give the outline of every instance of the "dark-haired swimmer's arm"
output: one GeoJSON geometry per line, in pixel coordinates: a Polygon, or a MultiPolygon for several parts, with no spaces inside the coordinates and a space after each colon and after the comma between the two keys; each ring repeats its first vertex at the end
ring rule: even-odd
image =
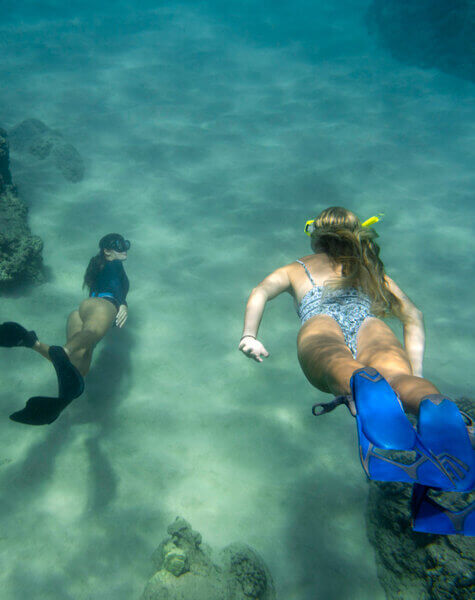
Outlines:
{"type": "Polygon", "coordinates": [[[128,308],[126,298],[129,288],[129,282],[122,263],[120,260],[114,260],[108,262],[104,268],[103,278],[107,281],[107,291],[113,294],[120,305],[116,317],[115,323],[117,327],[122,328],[127,320],[128,314],[128,308]]]}
{"type": "Polygon", "coordinates": [[[238,347],[247,357],[252,358],[258,362],[262,362],[262,357],[268,357],[269,354],[262,343],[256,338],[265,307],[266,303],[283,292],[290,291],[291,287],[290,281],[286,267],[281,267],[268,276],[252,290],[247,303],[245,312],[243,332],[241,340],[238,347]]]}
{"type": "Polygon", "coordinates": [[[400,303],[401,321],[403,325],[404,346],[412,367],[413,375],[423,377],[423,360],[425,345],[425,334],[423,314],[409,298],[390,277],[386,275],[385,279],[388,289],[396,296],[400,303]]]}
{"type": "Polygon", "coordinates": [[[117,327],[122,328],[126,321],[128,316],[128,308],[126,304],[122,304],[119,308],[118,313],[117,312],[115,323],[117,327]]]}

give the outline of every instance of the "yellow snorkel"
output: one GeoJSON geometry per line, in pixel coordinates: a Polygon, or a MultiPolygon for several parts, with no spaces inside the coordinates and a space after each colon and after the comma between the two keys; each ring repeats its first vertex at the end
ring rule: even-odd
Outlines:
{"type": "Polygon", "coordinates": [[[378,222],[383,215],[384,217],[384,214],[382,213],[378,213],[380,214],[371,217],[362,223],[362,227],[368,227],[378,222]]]}
{"type": "MultiPolygon", "coordinates": [[[[373,216],[368,219],[362,223],[362,227],[368,227],[378,222],[384,214],[379,212],[378,215],[373,216]]],[[[307,235],[310,237],[315,228],[315,218],[306,222],[304,230],[307,235]]]]}

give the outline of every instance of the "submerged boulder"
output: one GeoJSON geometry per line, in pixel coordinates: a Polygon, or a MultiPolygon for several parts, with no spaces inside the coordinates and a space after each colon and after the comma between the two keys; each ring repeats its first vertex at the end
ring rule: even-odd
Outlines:
{"type": "Polygon", "coordinates": [[[26,280],[42,280],[42,252],[43,244],[41,238],[32,235],[27,222],[27,208],[24,202],[19,198],[13,185],[9,168],[9,156],[8,139],[5,131],[0,128],[0,284],[11,284],[26,280]]]}
{"type": "Polygon", "coordinates": [[[65,140],[60,132],[52,129],[38,119],[26,119],[14,127],[9,131],[9,135],[12,148],[15,152],[27,152],[40,160],[50,159],[66,180],[76,184],[84,178],[84,163],[79,153],[76,148],[65,140]]]}
{"type": "Polygon", "coordinates": [[[395,58],[404,62],[424,68],[437,68],[447,73],[475,82],[475,63],[473,56],[475,17],[475,3],[470,0],[395,0],[373,0],[366,15],[370,32],[376,35],[381,44],[388,49],[395,58]]]}
{"type": "MultiPolygon", "coordinates": [[[[388,482],[371,482],[366,515],[368,537],[375,550],[379,579],[386,593],[388,600],[404,599],[411,600],[468,600],[475,597],[475,555],[473,545],[473,538],[459,535],[448,536],[419,533],[412,530],[410,508],[411,486],[407,484],[388,482]]],[[[452,510],[458,510],[475,500],[475,493],[439,493],[434,494],[438,502],[452,510]]],[[[462,399],[457,401],[460,408],[474,417],[475,413],[473,401],[462,399]]]]}
{"type": "Polygon", "coordinates": [[[12,184],[11,177],[9,166],[9,146],[7,136],[5,131],[0,128],[0,194],[5,191],[6,186],[12,184]]]}
{"type": "Polygon", "coordinates": [[[146,586],[141,600],[275,600],[275,592],[271,574],[262,559],[255,551],[245,544],[232,544],[217,554],[213,561],[211,549],[202,543],[201,535],[192,529],[189,523],[182,518],[178,517],[167,529],[169,536],[161,542],[152,557],[155,573],[146,586]]]}

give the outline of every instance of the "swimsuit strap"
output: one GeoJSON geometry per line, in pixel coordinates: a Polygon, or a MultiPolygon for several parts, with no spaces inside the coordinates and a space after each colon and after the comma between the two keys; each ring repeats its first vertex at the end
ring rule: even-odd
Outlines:
{"type": "Polygon", "coordinates": [[[316,285],[306,265],[303,261],[299,260],[296,260],[297,263],[301,264],[304,268],[307,275],[313,287],[316,287],[316,285]]]}

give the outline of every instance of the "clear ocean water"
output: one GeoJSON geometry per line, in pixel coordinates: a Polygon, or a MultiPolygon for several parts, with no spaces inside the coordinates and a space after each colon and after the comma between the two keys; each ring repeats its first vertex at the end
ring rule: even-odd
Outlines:
{"type": "Polygon", "coordinates": [[[0,597],[4,600],[138,600],[150,575],[150,556],[176,515],[186,518],[215,549],[239,540],[250,545],[267,561],[280,600],[385,599],[364,523],[368,484],[358,461],[354,420],[342,409],[317,422],[310,413],[313,402],[331,399],[312,388],[301,373],[296,356],[297,317],[289,296],[268,304],[260,334],[271,355],[263,364],[250,363],[237,349],[248,292],[269,272],[311,251],[302,225],[326,206],[343,205],[363,218],[385,213],[377,227],[386,270],[424,312],[427,335],[424,374],[453,398],[472,394],[474,315],[473,83],[441,71],[400,62],[369,33],[365,18],[369,0],[316,1],[78,2],[5,2],[0,27],[0,125],[8,130],[26,118],[40,119],[75,146],[86,163],[84,180],[67,182],[51,164],[12,150],[11,171],[20,196],[28,203],[30,229],[43,239],[46,282],[1,295],[1,320],[19,321],[50,343],[63,344],[66,316],[83,299],[82,276],[102,234],[117,230],[133,242],[126,267],[131,283],[128,324],[110,332],[97,348],[84,394],[51,427],[25,428],[7,419],[31,395],[52,395],[56,385],[51,365],[27,350],[1,351],[0,488],[0,597]]]}

